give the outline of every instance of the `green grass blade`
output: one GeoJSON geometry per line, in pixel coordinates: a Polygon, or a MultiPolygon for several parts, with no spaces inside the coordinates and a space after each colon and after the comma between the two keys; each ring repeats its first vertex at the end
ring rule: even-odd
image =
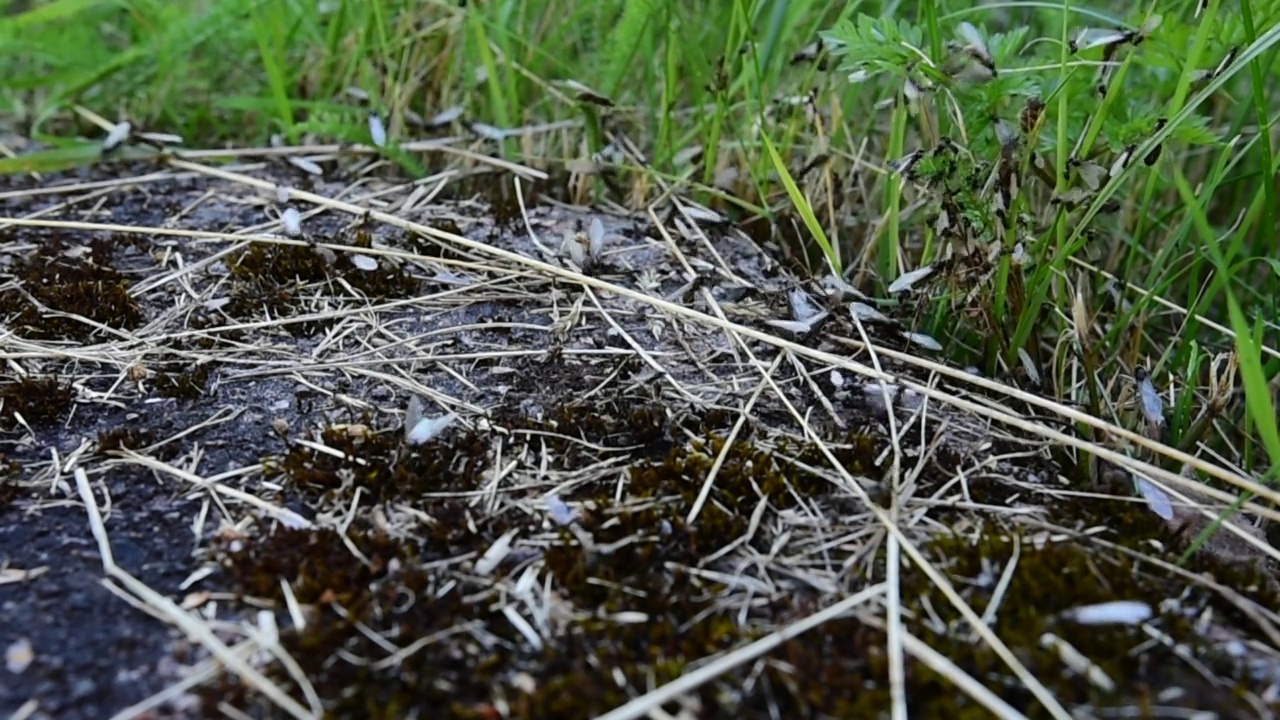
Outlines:
{"type": "Polygon", "coordinates": [[[803,220],[805,225],[821,249],[833,274],[841,275],[843,270],[840,258],[829,241],[809,202],[795,182],[781,157],[767,134],[762,133],[761,138],[774,168],[785,188],[792,203],[803,220]]]}

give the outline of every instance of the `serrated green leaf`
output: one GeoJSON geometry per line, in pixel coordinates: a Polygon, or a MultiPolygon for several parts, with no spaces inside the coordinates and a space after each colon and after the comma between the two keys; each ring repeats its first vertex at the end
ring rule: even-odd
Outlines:
{"type": "Polygon", "coordinates": [[[1214,145],[1220,143],[1222,139],[1210,127],[1208,118],[1204,116],[1192,116],[1174,129],[1171,137],[1178,141],[1193,145],[1214,145]]]}
{"type": "Polygon", "coordinates": [[[840,69],[847,72],[863,69],[872,72],[899,70],[920,59],[908,47],[922,47],[922,30],[904,21],[896,21],[890,18],[878,18],[860,14],[855,20],[838,23],[832,30],[819,34],[831,45],[833,55],[844,58],[840,69]]]}

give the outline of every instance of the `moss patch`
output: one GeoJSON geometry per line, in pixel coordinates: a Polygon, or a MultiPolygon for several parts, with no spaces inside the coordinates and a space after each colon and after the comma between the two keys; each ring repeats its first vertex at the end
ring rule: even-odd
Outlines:
{"type": "Polygon", "coordinates": [[[154,379],[154,387],[157,393],[165,397],[189,400],[197,399],[204,396],[210,375],[210,365],[202,364],[183,371],[157,373],[154,379]]]}
{"type": "Polygon", "coordinates": [[[56,377],[36,377],[26,376],[14,382],[0,384],[0,421],[6,429],[16,426],[19,414],[26,423],[34,426],[46,426],[54,424],[70,410],[75,394],[71,386],[62,384],[56,377]]]}
{"type": "Polygon", "coordinates": [[[93,325],[59,313],[79,316],[106,327],[124,330],[138,328],[145,320],[142,308],[128,292],[130,284],[110,263],[111,254],[105,241],[96,241],[89,253],[70,253],[68,244],[58,235],[46,240],[39,251],[17,262],[11,271],[21,286],[0,292],[0,315],[6,324],[30,338],[87,341],[103,332],[93,325]],[[55,312],[42,311],[42,307],[55,312]]]}
{"type": "MultiPolygon", "coordinates": [[[[539,422],[508,416],[507,431],[527,430],[551,446],[557,467],[570,470],[588,465],[583,444],[629,452],[625,497],[619,502],[613,483],[593,483],[573,493],[572,500],[590,509],[580,525],[590,536],[590,545],[539,515],[487,517],[474,511],[464,497],[440,498],[440,493],[476,491],[485,480],[489,439],[475,432],[462,432],[408,451],[395,431],[373,432],[365,422],[326,427],[317,439],[342,457],[294,444],[272,466],[306,496],[338,503],[358,486],[380,501],[412,499],[415,509],[432,519],[425,530],[398,539],[359,520],[346,534],[369,563],[360,562],[333,531],[302,532],[279,529],[222,551],[222,562],[241,593],[283,602],[278,579],[289,581],[300,604],[315,604],[318,615],[302,634],[286,634],[286,644],[304,664],[335,717],[399,717],[416,707],[463,718],[491,718],[499,701],[517,718],[578,718],[601,714],[656,684],[675,679],[694,661],[749,642],[767,631],[762,615],[800,616],[814,597],[801,592],[750,613],[751,622],[740,626],[737,609],[721,602],[729,587],[698,573],[708,555],[741,539],[761,501],[782,509],[831,492],[831,488],[745,441],[730,445],[706,505],[694,523],[686,520],[716,455],[725,447],[726,414],[685,418],[682,427],[708,430],[702,439],[676,445],[666,439],[673,428],[659,407],[600,403],[614,413],[595,414],[569,405],[553,409],[539,422]],[[481,557],[509,529],[535,540],[494,572],[508,584],[532,567],[552,584],[556,631],[544,650],[533,649],[500,610],[512,600],[487,580],[466,572],[424,571],[422,563],[447,563],[450,558],[481,557]],[[381,657],[356,622],[394,642],[465,626],[484,629],[445,638],[393,667],[378,669],[330,659],[340,648],[344,657],[381,657]]],[[[791,689],[797,678],[770,666],[761,685],[740,700],[745,708],[764,702],[765,692],[788,694],[786,706],[800,708],[825,695],[815,681],[791,689]]],[[[700,691],[706,707],[715,707],[741,678],[736,676],[700,691]]],[[[825,712],[840,712],[848,703],[833,694],[818,705],[825,712]]],[[[871,459],[850,449],[844,457],[853,468],[868,467],[871,459]]],[[[757,552],[767,553],[771,537],[763,532],[748,542],[757,552]]],[[[856,438],[849,447],[865,452],[874,445],[856,438]]],[[[850,650],[864,657],[866,649],[861,643],[850,650]]],[[[230,686],[210,690],[220,699],[230,686]]]]}
{"type": "MultiPolygon", "coordinates": [[[[692,524],[686,518],[718,453],[726,447],[727,415],[664,422],[660,407],[621,408],[599,415],[569,405],[553,409],[542,422],[506,417],[506,448],[514,453],[519,429],[554,447],[557,468],[571,470],[590,464],[579,438],[603,452],[629,452],[622,500],[615,482],[595,482],[574,489],[571,500],[586,510],[578,532],[556,526],[540,513],[484,514],[471,499],[491,475],[490,435],[464,430],[409,450],[397,429],[374,430],[371,420],[323,428],[317,439],[342,457],[294,444],[271,465],[296,490],[327,507],[347,502],[357,486],[376,504],[407,502],[431,521],[403,535],[360,515],[345,533],[360,557],[334,532],[255,528],[251,537],[225,542],[218,556],[239,593],[282,603],[281,578],[311,612],[305,632],[285,632],[283,642],[313,680],[331,718],[396,717],[425,712],[456,718],[580,718],[596,716],[684,673],[694,662],[742,645],[820,608],[819,594],[799,588],[751,604],[741,588],[701,572],[711,555],[748,535],[753,512],[762,502],[779,511],[832,496],[833,486],[799,471],[753,442],[734,442],[729,448],[705,507],[692,524]],[[518,531],[515,549],[489,578],[476,576],[475,563],[508,531],[518,531]],[[372,633],[401,648],[428,636],[435,640],[394,664],[378,663],[389,651],[369,638],[372,633]],[[551,603],[535,613],[511,590],[527,572],[535,573],[536,602],[551,603]],[[511,606],[547,644],[534,648],[502,608],[511,606]],[[674,428],[707,430],[689,443],[669,441],[674,428]]],[[[1062,702],[1103,707],[1212,706],[1235,718],[1246,709],[1232,690],[1198,680],[1174,654],[1133,627],[1100,628],[1071,625],[1058,616],[1074,606],[1117,599],[1142,600],[1157,608],[1170,597],[1180,597],[1151,623],[1228,676],[1233,669],[1198,637],[1194,612],[1218,601],[1144,562],[1071,540],[1038,546],[1023,541],[1013,579],[1002,591],[993,629],[1062,702]],[[1049,631],[1094,661],[1116,686],[1105,691],[1071,671],[1042,638],[1049,631]],[[1156,696],[1173,685],[1184,688],[1183,701],[1156,696]]],[[[696,691],[704,717],[880,717],[890,703],[885,633],[853,617],[827,624],[696,691]]],[[[907,567],[903,574],[904,619],[909,630],[1031,717],[1046,717],[1033,698],[923,574],[907,567]]],[[[994,598],[995,581],[1014,553],[1009,534],[996,528],[972,535],[941,536],[921,547],[980,614],[994,598]]],[[[917,717],[980,718],[990,714],[925,665],[909,661],[906,683],[917,717]]],[[[1134,503],[1082,503],[1074,521],[1085,527],[1109,517],[1120,545],[1150,550],[1152,538],[1171,540],[1156,517],[1134,503]]],[[[861,476],[871,472],[884,440],[854,429],[842,439],[839,461],[861,476]]],[[[252,703],[234,681],[207,689],[206,698],[252,703]]],[[[746,543],[757,556],[767,555],[776,536],[758,528],[746,543]]],[[[814,447],[778,448],[807,462],[819,454],[814,447]]]]}
{"type": "MultiPolygon", "coordinates": [[[[255,244],[239,253],[231,262],[231,272],[235,281],[226,310],[233,316],[243,320],[261,320],[265,318],[287,318],[308,312],[301,298],[309,288],[319,285],[329,287],[333,295],[348,295],[354,290],[373,300],[413,297],[420,289],[421,283],[403,267],[385,258],[377,258],[377,269],[367,270],[356,265],[350,253],[326,253],[310,245],[294,244],[255,244]]],[[[323,331],[327,323],[313,321],[292,323],[286,326],[293,333],[306,336],[323,331]]],[[[357,248],[369,248],[373,244],[369,231],[361,229],[354,232],[349,244],[357,248]]]]}
{"type": "Polygon", "coordinates": [[[0,453],[0,510],[14,501],[21,494],[21,489],[17,483],[20,466],[16,462],[9,460],[4,453],[0,453]]]}

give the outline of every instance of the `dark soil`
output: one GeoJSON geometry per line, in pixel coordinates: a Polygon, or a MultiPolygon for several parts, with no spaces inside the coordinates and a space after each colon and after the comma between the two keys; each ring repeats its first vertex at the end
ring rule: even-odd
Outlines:
{"type": "MultiPolygon", "coordinates": [[[[124,604],[102,585],[102,565],[82,508],[71,504],[26,511],[20,501],[0,511],[0,565],[22,569],[49,568],[35,580],[0,586],[0,645],[7,647],[24,637],[30,641],[36,658],[18,679],[11,675],[0,686],[0,716],[8,717],[34,697],[43,713],[56,718],[104,718],[177,680],[163,672],[175,647],[173,634],[166,626],[124,604]]],[[[158,591],[181,598],[179,585],[192,569],[191,501],[178,500],[142,472],[121,473],[106,482],[113,502],[112,547],[116,562],[158,591]]]]}

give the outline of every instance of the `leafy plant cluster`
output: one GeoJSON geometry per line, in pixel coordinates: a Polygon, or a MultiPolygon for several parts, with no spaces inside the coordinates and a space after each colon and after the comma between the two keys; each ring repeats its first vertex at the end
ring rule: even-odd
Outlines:
{"type": "MultiPolygon", "coordinates": [[[[1062,265],[1077,247],[1063,245],[1061,229],[1067,224],[1089,225],[1090,233],[1133,234],[1137,217],[1123,213],[1117,183],[1140,187],[1139,168],[1159,179],[1158,163],[1166,145],[1178,147],[1178,158],[1223,144],[1221,130],[1212,126],[1207,111],[1188,115],[1168,130],[1166,142],[1138,156],[1139,144],[1169,126],[1171,103],[1180,76],[1194,77],[1201,86],[1225,68],[1184,72],[1189,25],[1150,15],[1129,25],[1068,27],[1057,37],[1041,36],[1024,24],[999,32],[961,20],[950,34],[899,18],[861,14],[838,22],[821,37],[854,88],[871,85],[903,124],[902,154],[888,161],[887,170],[906,181],[906,206],[924,209],[902,220],[923,225],[923,233],[898,237],[924,264],[940,259],[947,244],[964,252],[983,249],[990,262],[1014,254],[1023,263],[1062,265]]],[[[1011,304],[1009,278],[1018,268],[1000,267],[1004,282],[980,293],[965,292],[967,302],[979,301],[988,321],[974,330],[999,339],[1001,355],[1009,359],[1021,348],[1035,354],[1037,340],[1019,329],[1049,308],[1011,304]]],[[[1210,42],[1210,53],[1220,47],[1224,62],[1244,38],[1227,33],[1210,42]]]]}

